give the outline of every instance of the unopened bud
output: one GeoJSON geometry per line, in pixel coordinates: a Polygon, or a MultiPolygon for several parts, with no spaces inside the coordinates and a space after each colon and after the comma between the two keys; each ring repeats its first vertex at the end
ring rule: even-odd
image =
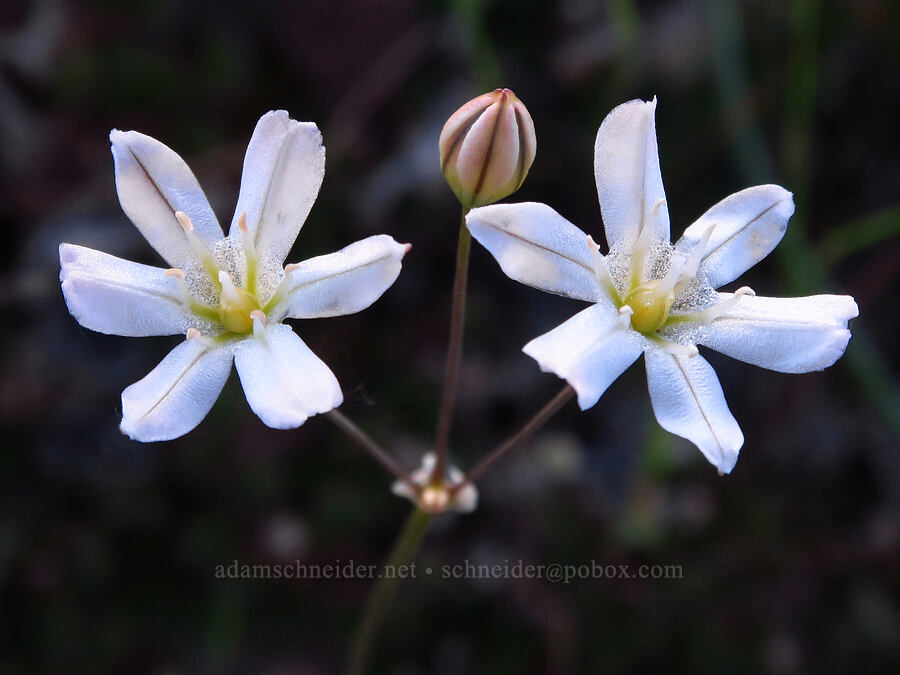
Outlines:
{"type": "Polygon", "coordinates": [[[467,102],[449,118],[442,131],[439,143],[442,172],[465,209],[491,204],[513,193],[521,186],[535,157],[536,139],[533,122],[523,103],[508,89],[498,89],[467,102]]]}

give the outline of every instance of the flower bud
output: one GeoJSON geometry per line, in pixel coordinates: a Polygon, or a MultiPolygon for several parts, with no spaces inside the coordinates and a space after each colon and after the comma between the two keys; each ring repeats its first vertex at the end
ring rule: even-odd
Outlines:
{"type": "Polygon", "coordinates": [[[534,159],[536,148],[536,138],[533,122],[523,103],[508,89],[497,89],[467,102],[449,118],[442,131],[439,143],[442,172],[465,209],[491,204],[515,192],[521,185],[534,159]]]}

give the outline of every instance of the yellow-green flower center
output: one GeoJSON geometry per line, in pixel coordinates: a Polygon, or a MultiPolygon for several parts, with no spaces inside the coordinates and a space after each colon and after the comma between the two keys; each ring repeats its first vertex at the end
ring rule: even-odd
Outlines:
{"type": "Polygon", "coordinates": [[[251,312],[262,309],[256,296],[242,289],[233,287],[230,292],[221,295],[218,312],[221,323],[229,332],[241,334],[252,332],[253,326],[251,312]]]}
{"type": "Polygon", "coordinates": [[[630,306],[633,311],[631,322],[633,329],[643,334],[652,334],[665,324],[673,301],[672,294],[661,287],[660,280],[648,282],[631,290],[624,300],[624,304],[630,306]]]}

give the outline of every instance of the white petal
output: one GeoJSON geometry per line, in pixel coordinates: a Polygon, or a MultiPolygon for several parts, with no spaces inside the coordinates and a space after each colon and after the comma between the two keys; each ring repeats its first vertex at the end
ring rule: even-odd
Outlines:
{"type": "Polygon", "coordinates": [[[122,394],[123,415],[120,430],[134,440],[145,442],[169,440],[184,435],[196,427],[206,416],[218,397],[231,371],[232,353],[229,347],[211,348],[197,341],[186,340],[174,349],[144,378],[126,388],[122,394]]]}
{"type": "Polygon", "coordinates": [[[695,246],[711,226],[715,225],[703,256],[700,269],[706,280],[715,289],[734,280],[770,253],[782,239],[789,219],[794,212],[792,193],[777,185],[762,185],[743,190],[731,195],[712,207],[686,230],[678,244],[679,248],[695,246]]]}
{"type": "Polygon", "coordinates": [[[642,341],[634,331],[621,325],[617,320],[618,314],[614,308],[598,304],[584,310],[553,330],[529,342],[522,350],[536,360],[543,372],[551,372],[568,381],[578,394],[578,403],[582,410],[592,407],[613,381],[639,357],[643,349],[642,341]]]}
{"type": "MultiPolygon", "coordinates": [[[[779,298],[743,296],[735,307],[713,320],[706,329],[702,344],[739,360],[780,372],[799,373],[821,370],[830,366],[843,354],[850,338],[850,332],[847,328],[848,321],[858,315],[858,307],[851,296],[818,295],[798,298],[779,298]]],[[[730,298],[734,294],[720,293],[720,300],[730,298]]]]}
{"type": "Polygon", "coordinates": [[[720,383],[712,367],[702,356],[678,356],[653,347],[645,353],[648,384],[653,410],[660,425],[668,431],[694,443],[714,466],[722,473],[730,473],[734,466],[744,439],[739,426],[728,408],[720,383]]]}
{"type": "Polygon", "coordinates": [[[175,267],[183,267],[196,257],[174,215],[176,211],[182,211],[189,216],[199,239],[209,247],[224,236],[221,228],[204,194],[191,170],[180,156],[161,142],[135,131],[124,132],[113,129],[110,136],[115,165],[116,183],[119,200],[125,213],[147,240],[169,264],[175,267]]]}
{"type": "Polygon", "coordinates": [[[609,113],[601,125],[596,138],[594,164],[596,183],[607,240],[610,247],[619,245],[631,250],[646,222],[654,230],[654,240],[669,241],[669,218],[660,170],[655,125],[656,97],[651,102],[633,100],[618,106],[609,113]]]}
{"type": "Polygon", "coordinates": [[[314,123],[301,123],[291,119],[285,110],[267,112],[256,125],[245,156],[239,198],[230,232],[237,235],[237,223],[242,213],[246,212],[248,229],[252,233],[257,250],[262,254],[283,261],[293,244],[316,199],[324,176],[325,156],[321,133],[314,123]]]}
{"type": "Polygon", "coordinates": [[[86,247],[63,243],[59,248],[61,268],[60,277],[62,289],[69,310],[81,326],[101,333],[125,336],[171,335],[185,332],[191,322],[191,315],[186,312],[175,280],[165,275],[165,270],[124,260],[86,247]]]}
{"type": "Polygon", "coordinates": [[[287,325],[275,324],[266,328],[262,336],[249,338],[241,342],[236,349],[235,362],[248,403],[266,425],[281,429],[294,428],[303,424],[309,416],[330,411],[342,403],[342,395],[340,387],[333,373],[287,325]]]}
{"type": "Polygon", "coordinates": [[[496,259],[507,276],[524,284],[564,296],[595,302],[601,297],[601,289],[594,272],[593,253],[587,243],[586,234],[547,205],[539,203],[520,203],[495,205],[474,209],[468,215],[466,221],[470,232],[496,259]]]}
{"type": "MultiPolygon", "coordinates": [[[[337,252],[307,260],[292,268],[287,282],[286,313],[293,318],[314,318],[343,315],[358,312],[372,304],[393,284],[400,272],[402,258],[410,247],[398,243],[388,235],[375,235],[354,243],[337,252]]],[[[281,311],[276,308],[273,314],[278,315],[281,311]]]]}

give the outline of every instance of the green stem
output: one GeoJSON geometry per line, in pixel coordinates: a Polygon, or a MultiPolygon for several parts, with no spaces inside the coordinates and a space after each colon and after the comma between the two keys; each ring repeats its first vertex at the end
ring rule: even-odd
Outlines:
{"type": "Polygon", "coordinates": [[[442,483],[445,473],[447,449],[458,385],[459,371],[462,353],[467,286],[468,267],[471,245],[471,237],[465,223],[466,210],[464,208],[460,224],[456,265],[451,312],[450,337],[437,427],[434,446],[437,458],[432,476],[432,483],[442,483]]]}
{"type": "Polygon", "coordinates": [[[346,671],[346,675],[364,675],[376,637],[398,587],[400,578],[397,573],[400,568],[411,565],[420,549],[432,516],[415,506],[401,532],[385,564],[381,569],[382,575],[367,601],[363,615],[354,638],[346,671]]]}

